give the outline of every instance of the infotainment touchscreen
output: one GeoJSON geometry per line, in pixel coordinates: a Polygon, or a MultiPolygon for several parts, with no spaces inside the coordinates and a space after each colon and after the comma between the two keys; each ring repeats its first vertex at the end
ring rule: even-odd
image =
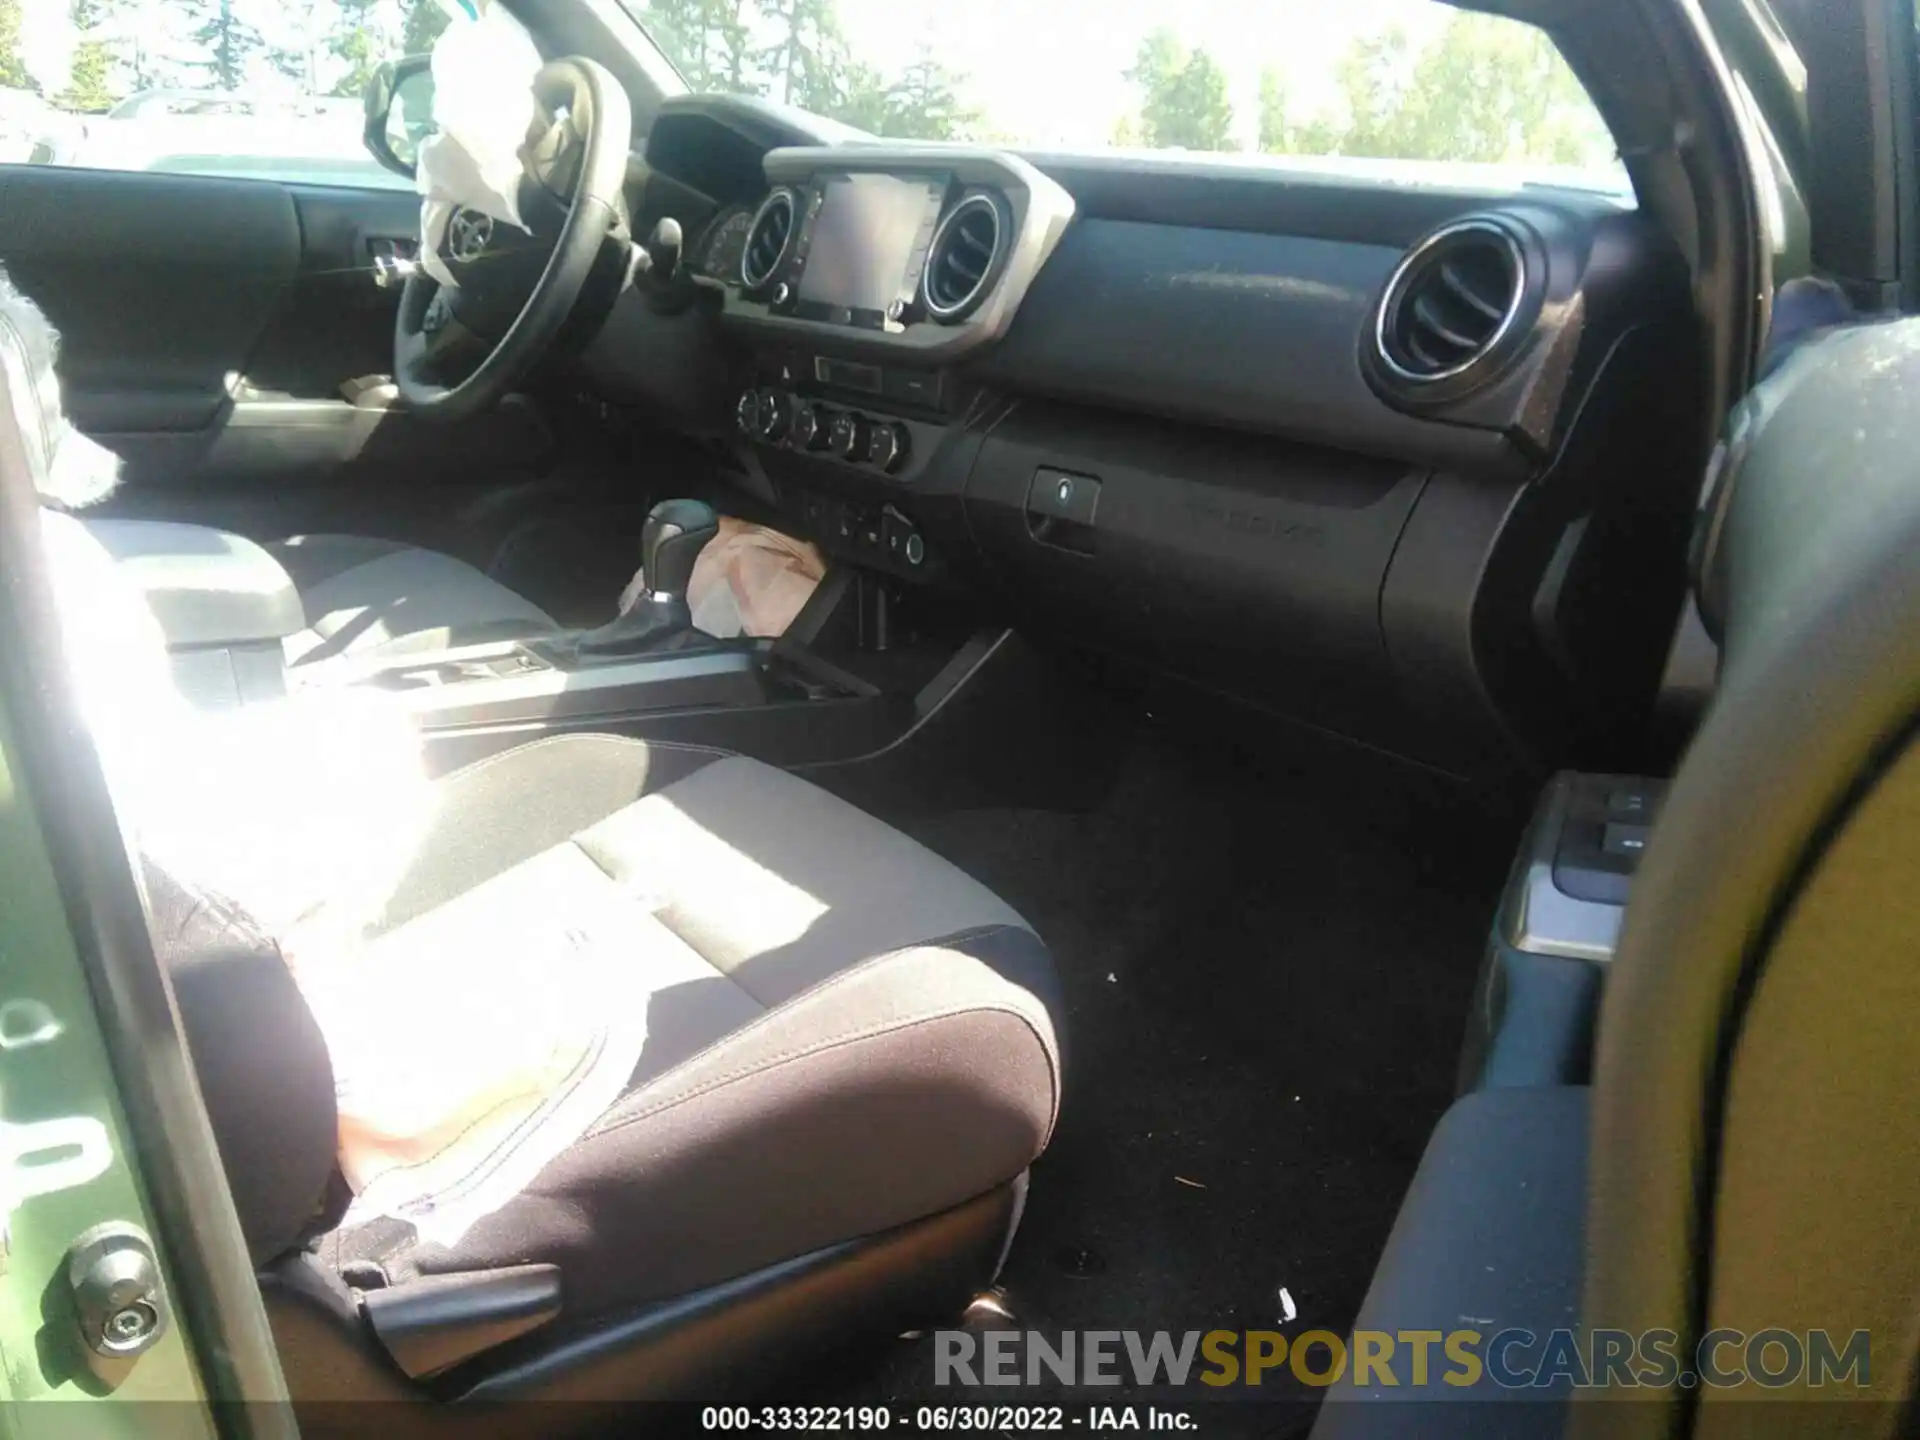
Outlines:
{"type": "Polygon", "coordinates": [[[878,316],[912,296],[947,186],[945,179],[905,178],[884,175],[850,174],[825,177],[810,230],[796,297],[803,308],[830,307],[878,316]]]}

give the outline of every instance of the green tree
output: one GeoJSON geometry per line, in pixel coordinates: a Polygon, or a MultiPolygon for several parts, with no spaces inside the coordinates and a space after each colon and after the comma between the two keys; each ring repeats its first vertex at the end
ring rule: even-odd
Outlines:
{"type": "MultiPolygon", "coordinates": [[[[269,49],[267,59],[274,69],[296,83],[307,93],[317,92],[321,56],[326,49],[328,15],[322,13],[322,0],[289,0],[283,8],[289,23],[290,43],[269,49]]],[[[327,12],[333,9],[332,0],[327,0],[327,12]]]]}
{"type": "Polygon", "coordinates": [[[1270,68],[1263,71],[1260,81],[1256,147],[1262,151],[1284,153],[1291,150],[1292,128],[1289,121],[1288,98],[1284,81],[1277,70],[1270,68]]]}
{"type": "Polygon", "coordinates": [[[378,67],[391,54],[388,38],[380,27],[377,11],[379,0],[339,0],[339,9],[328,45],[329,52],[344,68],[329,93],[338,96],[357,96],[363,94],[378,67]]]}
{"type": "Polygon", "coordinates": [[[954,139],[973,133],[981,116],[962,99],[963,79],[925,49],[895,82],[855,58],[839,23],[834,0],[647,0],[642,21],[695,91],[761,94],[881,136],[920,139],[954,139]]]}
{"type": "Polygon", "coordinates": [[[980,116],[959,98],[960,76],[928,57],[914,63],[899,82],[889,85],[876,69],[841,55],[824,71],[829,93],[809,93],[803,102],[806,109],[876,135],[900,139],[949,140],[968,137],[980,116]]]}
{"type": "Polygon", "coordinates": [[[148,46],[139,23],[144,0],[93,0],[93,6],[99,17],[98,26],[100,35],[111,57],[114,80],[111,87],[116,95],[130,95],[164,83],[161,72],[165,65],[148,46]]]}
{"type": "Polygon", "coordinates": [[[1285,81],[1277,70],[1269,68],[1261,77],[1256,148],[1263,152],[1298,155],[1321,155],[1337,153],[1346,130],[1321,114],[1296,121],[1285,81]]]}
{"type": "Polygon", "coordinates": [[[755,72],[756,51],[751,23],[750,0],[650,0],[643,17],[650,33],[660,42],[695,92],[757,92],[762,88],[755,72]]]}
{"type": "Polygon", "coordinates": [[[1335,66],[1344,114],[1291,124],[1278,82],[1272,94],[1276,116],[1268,116],[1268,87],[1263,88],[1260,148],[1291,153],[1444,161],[1573,164],[1593,163],[1611,154],[1611,143],[1583,89],[1545,31],[1493,16],[1463,13],[1453,16],[1433,42],[1417,47],[1400,28],[1357,39],[1335,66]]]}
{"type": "Polygon", "coordinates": [[[28,70],[20,53],[20,34],[22,19],[21,0],[0,0],[0,88],[37,91],[38,87],[28,70]]]}
{"type": "Polygon", "coordinates": [[[106,16],[98,0],[73,0],[70,15],[75,37],[67,86],[53,102],[65,109],[89,113],[105,112],[114,102],[113,75],[116,61],[102,29],[106,16]]]}
{"type": "Polygon", "coordinates": [[[820,112],[842,123],[873,134],[887,133],[895,101],[893,90],[876,70],[860,62],[848,60],[834,71],[836,92],[820,112]]]}
{"type": "Polygon", "coordinates": [[[980,112],[966,105],[959,94],[964,78],[938,60],[930,48],[925,46],[899,82],[888,91],[879,126],[863,126],[893,139],[952,140],[967,137],[981,121],[980,112]]]}
{"type": "Polygon", "coordinates": [[[1439,41],[1422,51],[1401,108],[1402,125],[1426,136],[1434,158],[1578,164],[1594,150],[1610,151],[1610,144],[1581,85],[1544,30],[1494,17],[1461,13],[1451,18],[1439,41]]]}
{"type": "Polygon", "coordinates": [[[183,7],[193,27],[189,33],[195,48],[195,58],[186,62],[187,68],[202,72],[215,87],[230,91],[240,89],[245,82],[251,60],[265,45],[259,30],[236,13],[233,0],[183,0],[183,7]]]}
{"type": "Polygon", "coordinates": [[[401,53],[407,55],[427,54],[431,51],[434,43],[450,24],[448,14],[433,0],[413,0],[403,27],[401,53]]]}
{"type": "Polygon", "coordinates": [[[776,38],[760,57],[770,79],[767,93],[777,100],[822,114],[831,114],[849,95],[848,81],[852,63],[833,0],[761,0],[762,15],[776,38]]]}
{"type": "Polygon", "coordinates": [[[1220,63],[1203,50],[1189,51],[1170,29],[1162,28],[1146,36],[1133,67],[1125,75],[1141,91],[1140,139],[1149,148],[1217,151],[1235,148],[1231,136],[1233,117],[1226,74],[1220,63]]]}

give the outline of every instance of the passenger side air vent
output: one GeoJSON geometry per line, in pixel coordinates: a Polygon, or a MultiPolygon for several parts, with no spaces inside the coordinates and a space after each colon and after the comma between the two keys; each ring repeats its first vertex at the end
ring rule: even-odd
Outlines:
{"type": "Polygon", "coordinates": [[[1526,292],[1526,263],[1520,246],[1506,230],[1488,221],[1469,220],[1444,228],[1424,240],[1401,262],[1386,290],[1377,318],[1375,338],[1377,353],[1391,379],[1404,386],[1425,386],[1462,376],[1488,358],[1512,332],[1526,292]]]}
{"type": "Polygon", "coordinates": [[[922,287],[925,306],[930,316],[941,323],[955,323],[973,311],[984,300],[998,274],[1009,223],[1000,206],[990,195],[976,193],[962,200],[942,221],[932,240],[922,287]]]}
{"type": "Polygon", "coordinates": [[[779,188],[769,195],[753,219],[742,254],[741,279],[748,291],[759,291],[772,280],[793,238],[796,222],[796,206],[793,191],[779,188]]]}

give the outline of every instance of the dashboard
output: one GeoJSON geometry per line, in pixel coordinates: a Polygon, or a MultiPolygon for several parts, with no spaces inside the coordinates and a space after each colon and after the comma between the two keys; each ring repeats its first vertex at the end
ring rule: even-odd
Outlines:
{"type": "Polygon", "coordinates": [[[628,291],[582,358],[596,394],[724,447],[743,507],[817,541],[835,560],[966,598],[1004,623],[1141,665],[1455,772],[1553,762],[1650,698],[1684,586],[1684,537],[1701,456],[1699,332],[1680,251],[1622,199],[1561,189],[1385,184],[1233,160],[1017,155],[970,147],[873,141],[752,100],[693,96],[668,102],[635,162],[630,201],[636,234],[669,215],[685,228],[693,303],[666,308],[628,291]]]}

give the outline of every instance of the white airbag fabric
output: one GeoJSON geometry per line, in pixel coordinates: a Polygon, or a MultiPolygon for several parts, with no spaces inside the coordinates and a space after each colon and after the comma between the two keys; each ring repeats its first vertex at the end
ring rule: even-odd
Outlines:
{"type": "Polygon", "coordinates": [[[527,230],[518,208],[518,187],[523,170],[520,152],[536,114],[531,85],[543,62],[531,37],[506,13],[486,0],[479,0],[476,20],[458,0],[438,0],[453,22],[434,45],[431,64],[437,132],[420,146],[415,186],[423,198],[421,263],[428,274],[442,285],[458,286],[439,253],[455,209],[467,208],[527,230]]]}
{"type": "Polygon", "coordinates": [[[36,488],[43,497],[75,510],[107,498],[118,485],[120,458],[73,428],[65,416],[57,370],[58,336],[40,308],[14,286],[4,267],[0,267],[0,363],[5,366],[10,390],[24,399],[31,395],[37,414],[21,416],[36,488]]]}

